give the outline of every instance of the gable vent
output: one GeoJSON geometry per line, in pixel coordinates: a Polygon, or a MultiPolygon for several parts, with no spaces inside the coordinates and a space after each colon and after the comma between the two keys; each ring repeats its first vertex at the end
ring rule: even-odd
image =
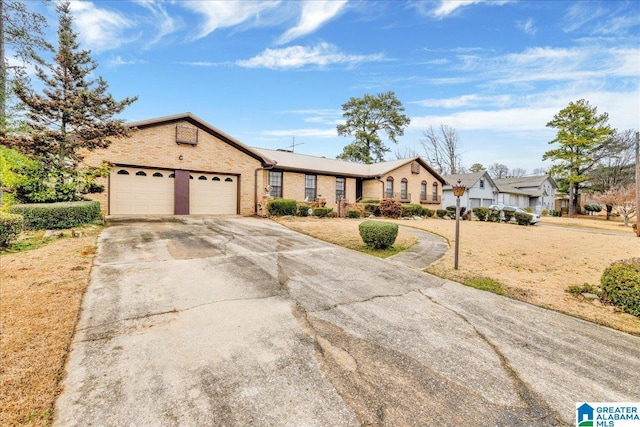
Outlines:
{"type": "Polygon", "coordinates": [[[198,128],[192,126],[180,125],[176,125],[176,144],[182,144],[197,145],[198,139],[198,128]]]}
{"type": "Polygon", "coordinates": [[[412,162],[411,165],[411,173],[414,174],[419,174],[420,172],[420,167],[419,163],[415,162],[412,162]]]}

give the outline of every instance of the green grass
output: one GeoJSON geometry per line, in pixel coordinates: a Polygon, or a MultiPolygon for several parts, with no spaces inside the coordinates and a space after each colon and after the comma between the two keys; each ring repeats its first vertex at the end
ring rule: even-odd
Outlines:
{"type": "Polygon", "coordinates": [[[472,287],[478,289],[486,291],[492,292],[499,295],[505,295],[506,293],[503,289],[500,283],[490,278],[482,277],[477,277],[468,279],[464,283],[464,285],[472,287]]]}
{"type": "Polygon", "coordinates": [[[0,255],[10,253],[22,252],[39,248],[45,246],[52,241],[58,239],[53,237],[44,237],[45,231],[25,231],[19,236],[18,240],[12,243],[4,250],[0,251],[0,255]]]}
{"type": "Polygon", "coordinates": [[[364,246],[352,248],[361,252],[374,256],[381,258],[386,258],[399,253],[411,247],[417,243],[417,239],[412,245],[406,246],[395,246],[385,249],[374,249],[364,246]]]}

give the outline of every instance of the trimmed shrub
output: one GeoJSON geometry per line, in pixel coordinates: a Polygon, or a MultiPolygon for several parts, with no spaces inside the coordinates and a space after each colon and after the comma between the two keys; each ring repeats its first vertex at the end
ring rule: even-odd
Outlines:
{"type": "Polygon", "coordinates": [[[562,210],[555,210],[555,209],[550,211],[550,215],[554,217],[561,217],[562,215],[562,210]]]}
{"type": "Polygon", "coordinates": [[[12,242],[16,240],[24,228],[24,218],[20,215],[0,212],[0,248],[7,248],[12,242]]]}
{"type": "Polygon", "coordinates": [[[22,215],[24,219],[25,228],[33,230],[44,229],[66,229],[89,223],[101,218],[100,205],[99,201],[83,201],[79,202],[65,202],[33,204],[18,204],[10,206],[10,213],[22,215]]]}
{"type": "Polygon", "coordinates": [[[620,306],[626,312],[635,316],[640,317],[640,258],[633,258],[615,262],[605,269],[601,277],[600,286],[602,290],[601,296],[604,301],[620,306]]]}
{"type": "Polygon", "coordinates": [[[602,206],[601,206],[597,204],[589,204],[591,205],[586,205],[583,207],[584,209],[589,215],[593,215],[602,211],[602,206]]]}
{"type": "Polygon", "coordinates": [[[365,204],[379,204],[380,202],[380,200],[378,199],[364,199],[360,201],[360,203],[365,204]]]}
{"type": "Polygon", "coordinates": [[[402,205],[400,202],[390,199],[383,199],[380,204],[380,212],[382,216],[396,219],[400,217],[402,213],[402,205]]]}
{"type": "Polygon", "coordinates": [[[503,209],[502,212],[504,217],[504,221],[506,222],[510,222],[514,217],[515,211],[503,209]]]}
{"type": "Polygon", "coordinates": [[[329,215],[333,210],[333,208],[323,207],[313,208],[313,215],[321,218],[329,216],[329,215]]]}
{"type": "Polygon", "coordinates": [[[444,209],[447,211],[447,214],[450,218],[455,219],[456,207],[454,206],[448,206],[444,209]]]}
{"type": "Polygon", "coordinates": [[[532,213],[533,211],[531,207],[529,206],[528,206],[523,209],[525,212],[532,213]]]}
{"type": "MultiPolygon", "coordinates": [[[[520,212],[511,212],[511,213],[515,218],[516,221],[518,225],[522,225],[526,226],[530,225],[533,218],[534,217],[530,214],[525,212],[526,213],[520,212]]],[[[505,213],[505,218],[506,220],[506,215],[508,211],[504,211],[505,213]]]]}
{"type": "Polygon", "coordinates": [[[348,218],[361,218],[361,214],[360,211],[356,210],[348,210],[347,214],[348,218]]]}
{"type": "Polygon", "coordinates": [[[476,207],[472,207],[472,213],[477,217],[479,221],[486,221],[489,214],[489,208],[480,206],[476,207]]]}
{"type": "Polygon", "coordinates": [[[359,226],[360,235],[366,246],[375,249],[386,249],[392,246],[396,239],[398,231],[398,225],[393,223],[378,221],[364,221],[359,226]]]}
{"type": "Polygon", "coordinates": [[[417,204],[410,204],[406,203],[401,205],[402,207],[401,217],[423,216],[424,214],[424,210],[422,206],[417,204]]]}
{"type": "Polygon", "coordinates": [[[370,203],[368,204],[364,204],[365,213],[368,217],[372,215],[377,217],[381,216],[380,208],[379,204],[370,203]]]}
{"type": "Polygon", "coordinates": [[[309,215],[309,211],[310,207],[308,205],[304,205],[302,204],[297,206],[297,216],[302,217],[306,217],[309,215]]]}
{"type": "Polygon", "coordinates": [[[283,216],[290,215],[292,216],[296,214],[297,206],[297,202],[293,199],[275,199],[268,202],[267,208],[270,215],[277,216],[283,216]]]}
{"type": "Polygon", "coordinates": [[[423,212],[425,216],[431,218],[435,215],[435,211],[431,209],[427,208],[423,208],[423,212]]]}
{"type": "Polygon", "coordinates": [[[501,218],[501,211],[497,209],[489,209],[488,220],[490,222],[500,222],[501,218]]]}
{"type": "Polygon", "coordinates": [[[443,219],[447,216],[448,212],[447,210],[443,209],[438,209],[437,211],[436,209],[436,214],[439,218],[443,219]]]}
{"type": "Polygon", "coordinates": [[[547,209],[543,209],[541,213],[542,216],[547,216],[549,213],[547,209]]]}

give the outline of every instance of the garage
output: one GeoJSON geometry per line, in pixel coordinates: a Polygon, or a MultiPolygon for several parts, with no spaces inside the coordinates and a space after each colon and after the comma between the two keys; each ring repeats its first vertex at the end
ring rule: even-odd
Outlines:
{"type": "MultiPolygon", "coordinates": [[[[173,215],[176,211],[176,173],[171,170],[129,167],[116,167],[111,175],[110,192],[111,215],[134,215],[138,214],[155,215],[173,215]]],[[[225,174],[197,173],[192,171],[188,176],[189,183],[188,187],[188,214],[208,215],[237,214],[238,176],[225,174]]],[[[186,185],[186,172],[182,172],[178,178],[184,176],[186,185]]]]}
{"type": "Polygon", "coordinates": [[[238,176],[228,175],[200,173],[190,173],[189,198],[189,214],[237,214],[238,176]]]}
{"type": "Polygon", "coordinates": [[[171,170],[125,167],[115,167],[110,176],[110,214],[146,214],[169,215],[174,214],[174,175],[171,170]]]}

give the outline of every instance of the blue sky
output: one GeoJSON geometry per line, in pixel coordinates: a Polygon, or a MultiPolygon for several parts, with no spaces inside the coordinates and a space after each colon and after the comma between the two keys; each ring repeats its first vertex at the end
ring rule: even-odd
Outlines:
{"type": "MultiPolygon", "coordinates": [[[[336,126],[342,119],[341,105],[351,98],[394,90],[412,121],[398,145],[388,142],[393,154],[408,149],[421,150],[420,140],[425,129],[445,123],[459,131],[463,165],[479,162],[486,166],[496,162],[529,170],[550,165],[540,160],[556,133],[544,125],[569,102],[584,98],[610,116],[610,125],[621,130],[640,127],[640,1],[431,1],[425,2],[379,1],[91,1],[73,2],[72,7],[82,46],[91,50],[100,66],[97,73],[106,79],[115,98],[137,95],[140,99],[122,114],[128,122],[189,111],[249,145],[267,148],[287,148],[295,137],[298,153],[335,157],[351,139],[337,136],[336,126]]],[[[57,24],[50,10],[52,38],[57,24]]]]}

